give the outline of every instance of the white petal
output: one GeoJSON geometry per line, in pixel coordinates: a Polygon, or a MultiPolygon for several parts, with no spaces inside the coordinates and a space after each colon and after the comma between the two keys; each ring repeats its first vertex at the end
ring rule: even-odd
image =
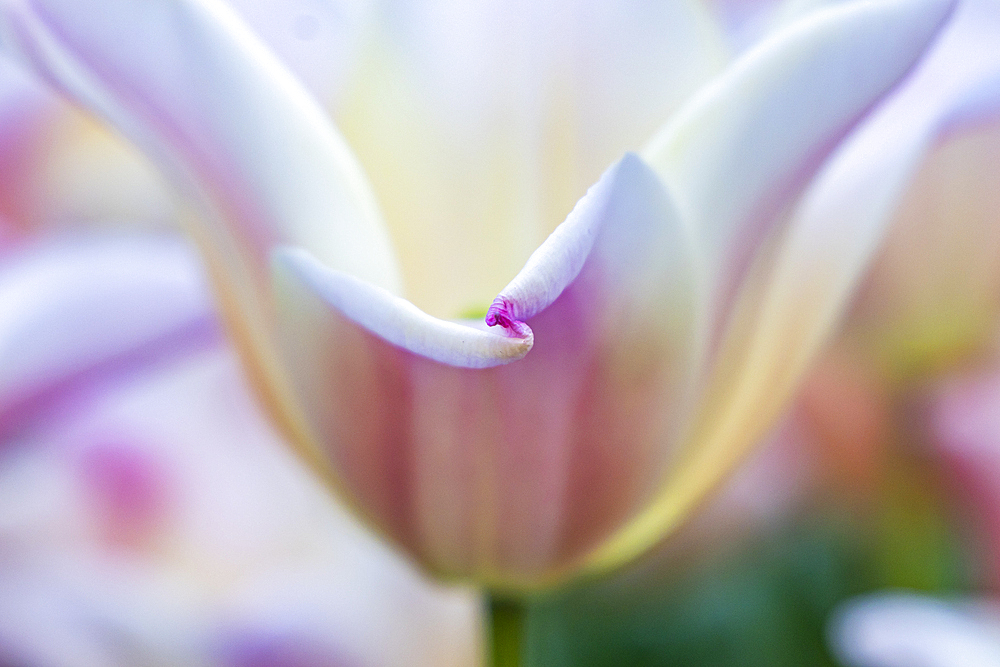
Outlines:
{"type": "Polygon", "coordinates": [[[934,49],[906,85],[868,118],[823,168],[794,212],[786,235],[777,246],[773,260],[762,262],[754,282],[746,286],[720,355],[710,406],[702,415],[701,465],[720,456],[719,448],[735,453],[764,435],[838,320],[854,288],[879,245],[898,204],[926,154],[940,136],[974,118],[1000,117],[1000,6],[988,0],[964,3],[934,49]]]}
{"type": "Polygon", "coordinates": [[[105,118],[144,149],[203,206],[193,226],[222,299],[222,309],[262,397],[290,437],[308,451],[300,411],[275,343],[270,274],[270,250],[280,243],[292,243],[310,250],[326,265],[396,293],[401,285],[390,244],[363,173],[320,106],[221,0],[100,0],[83,4],[75,0],[0,0],[0,42],[71,97],[105,118]]]}
{"type": "MultiPolygon", "coordinates": [[[[624,303],[671,313],[670,322],[686,322],[677,347],[687,350],[695,344],[692,337],[696,283],[691,243],[656,175],[635,155],[629,154],[602,177],[561,224],[528,260],[524,268],[498,296],[485,319],[494,331],[469,323],[458,323],[432,318],[407,301],[356,278],[328,268],[304,250],[292,248],[279,249],[274,256],[275,275],[283,290],[313,292],[333,310],[383,339],[411,352],[446,364],[470,368],[484,368],[516,361],[527,355],[533,343],[533,333],[525,322],[553,304],[589,264],[597,277],[590,279],[595,310],[611,293],[619,311],[624,303]],[[652,278],[649,267],[634,259],[637,254],[652,258],[657,267],[652,278]],[[648,296],[656,293],[655,304],[648,296]]],[[[318,332],[298,331],[299,336],[315,336],[318,332]]],[[[285,291],[291,300],[299,298],[285,291]]]]}
{"type": "Polygon", "coordinates": [[[506,586],[531,587],[571,574],[578,559],[625,522],[659,490],[691,394],[700,301],[691,241],[660,179],[637,157],[631,154],[608,170],[493,304],[487,316],[510,337],[487,333],[497,346],[471,345],[471,330],[426,316],[409,303],[322,267],[298,252],[276,257],[276,280],[284,345],[322,455],[345,495],[377,526],[436,571],[506,586]],[[522,345],[533,335],[534,346],[521,360],[507,364],[501,345],[522,345]]]}
{"type": "Polygon", "coordinates": [[[700,239],[711,275],[725,293],[738,280],[772,225],[828,151],[874,102],[884,95],[919,58],[953,6],[952,0],[874,0],[849,3],[817,11],[754,48],[699,94],[662,129],[645,150],[644,157],[662,175],[700,239]]]}
{"type": "Polygon", "coordinates": [[[693,264],[692,241],[685,232],[675,206],[656,175],[637,155],[629,153],[607,171],[579,202],[567,218],[529,258],[524,267],[497,297],[512,308],[511,313],[518,321],[531,318],[552,304],[578,276],[585,265],[599,257],[605,268],[617,263],[614,272],[620,276],[630,270],[641,270],[634,263],[635,245],[641,245],[662,264],[659,290],[666,293],[681,292],[688,301],[693,290],[692,277],[695,272],[693,264]]]}

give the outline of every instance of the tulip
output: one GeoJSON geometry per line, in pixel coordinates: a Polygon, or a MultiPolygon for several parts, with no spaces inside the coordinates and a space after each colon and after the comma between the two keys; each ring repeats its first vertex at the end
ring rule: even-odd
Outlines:
{"type": "Polygon", "coordinates": [[[475,660],[475,605],[469,593],[432,586],[352,520],[292,456],[255,405],[232,352],[220,334],[198,263],[187,245],[168,237],[102,237],[33,244],[10,252],[0,266],[0,536],[0,663],[95,666],[135,664],[249,667],[253,665],[467,665],[475,660]]]}
{"type": "Polygon", "coordinates": [[[302,456],[377,528],[434,572],[511,590],[553,584],[575,574],[604,571],[639,555],[673,529],[768,430],[835,321],[920,159],[939,135],[995,109],[999,76],[992,3],[966,2],[949,25],[954,3],[947,0],[871,0],[822,9],[770,36],[694,95],[638,154],[628,154],[607,171],[486,310],[485,324],[434,318],[401,297],[403,280],[374,197],[347,145],[313,99],[228,7],[210,0],[6,1],[2,43],[68,96],[101,115],[148,152],[198,206],[191,225],[209,265],[233,336],[272,415],[302,456]]]}

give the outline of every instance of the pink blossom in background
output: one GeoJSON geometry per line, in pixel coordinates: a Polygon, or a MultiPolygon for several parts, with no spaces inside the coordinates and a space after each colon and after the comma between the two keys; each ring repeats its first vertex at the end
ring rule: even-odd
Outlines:
{"type": "Polygon", "coordinates": [[[980,537],[978,552],[983,583],[995,589],[1000,585],[1000,369],[993,360],[965,373],[947,379],[935,392],[930,421],[935,453],[951,473],[959,510],[970,521],[974,536],[980,537]]]}
{"type": "Polygon", "coordinates": [[[187,246],[173,237],[106,237],[33,243],[5,255],[0,270],[0,357],[5,372],[0,387],[0,650],[4,663],[91,667],[133,664],[316,667],[383,665],[470,665],[477,661],[476,603],[468,593],[433,587],[348,517],[294,460],[259,411],[217,326],[201,275],[187,246]]]}

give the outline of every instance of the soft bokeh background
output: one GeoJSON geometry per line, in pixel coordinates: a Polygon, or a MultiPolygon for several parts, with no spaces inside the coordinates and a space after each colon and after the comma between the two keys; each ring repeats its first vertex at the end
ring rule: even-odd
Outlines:
{"type": "MultiPolygon", "coordinates": [[[[472,665],[480,659],[479,602],[475,592],[432,583],[361,527],[295,462],[261,414],[213,316],[200,270],[179,234],[173,192],[141,155],[96,122],[66,105],[8,63],[0,62],[0,296],[0,354],[5,363],[0,395],[0,663],[14,665],[231,665],[235,666],[472,665]],[[74,336],[110,340],[106,354],[79,365],[59,353],[74,336]],[[20,385],[12,371],[27,349],[38,349],[44,381],[20,385]],[[92,266],[112,264],[118,271],[94,282],[92,266]],[[53,344],[43,337],[55,325],[64,334],[53,344]],[[112,296],[121,308],[95,307],[112,296]]],[[[903,589],[947,597],[994,596],[1000,574],[1000,126],[984,126],[944,141],[921,170],[837,338],[817,365],[787,416],[752,460],[672,540],[622,573],[530,600],[527,655],[536,665],[837,665],[828,628],[845,603],[870,592],[903,589]]],[[[327,106],[374,182],[415,304],[448,318],[482,309],[609,163],[640,145],[687,95],[750,43],[811,4],[732,0],[656,3],[234,0],[233,5],[327,106]]]]}

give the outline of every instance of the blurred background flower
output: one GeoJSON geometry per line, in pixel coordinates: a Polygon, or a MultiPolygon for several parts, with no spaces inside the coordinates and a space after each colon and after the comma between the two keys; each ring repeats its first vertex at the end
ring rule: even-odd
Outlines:
{"type": "Polygon", "coordinates": [[[0,649],[3,664],[87,666],[138,665],[188,665],[318,667],[381,665],[468,665],[477,662],[477,600],[471,592],[445,591],[429,583],[350,518],[291,455],[259,411],[214,318],[201,273],[188,246],[171,236],[106,236],[29,247],[9,253],[0,272],[0,356],[4,370],[0,391],[0,649]]]}
{"type": "Polygon", "coordinates": [[[884,594],[851,604],[836,618],[832,639],[842,660],[851,667],[902,667],[906,665],[919,665],[925,667],[991,667],[1000,664],[1000,610],[995,603],[980,601],[956,601],[948,602],[911,594],[884,594]]]}

